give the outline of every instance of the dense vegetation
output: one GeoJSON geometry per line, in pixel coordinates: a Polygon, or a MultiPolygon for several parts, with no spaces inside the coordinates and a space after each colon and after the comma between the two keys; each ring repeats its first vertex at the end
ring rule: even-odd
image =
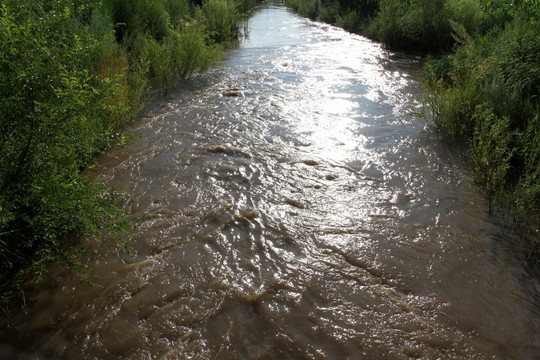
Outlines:
{"type": "Polygon", "coordinates": [[[540,211],[540,143],[539,95],[540,89],[540,1],[536,0],[349,0],[323,0],[319,10],[313,0],[287,0],[289,5],[304,15],[330,22],[354,31],[359,31],[380,41],[390,48],[430,54],[425,66],[426,74],[424,104],[425,113],[443,134],[467,145],[475,171],[475,180],[484,190],[490,202],[490,210],[502,206],[515,222],[521,223],[531,214],[537,216],[540,211]]]}
{"type": "Polygon", "coordinates": [[[241,12],[254,5],[254,1],[204,0],[197,5],[189,0],[5,0],[0,3],[0,295],[0,309],[5,311],[10,300],[22,292],[22,283],[30,278],[39,278],[50,261],[59,261],[76,268],[80,261],[80,239],[100,240],[105,236],[124,233],[127,229],[121,209],[116,206],[120,195],[86,176],[83,170],[90,165],[95,154],[124,139],[118,133],[122,126],[135,115],[151,86],[166,90],[179,78],[203,71],[216,64],[223,53],[223,44],[232,41],[237,37],[241,12]]]}
{"type": "Polygon", "coordinates": [[[483,4],[483,18],[488,25],[482,33],[472,37],[460,24],[453,23],[455,39],[458,43],[454,52],[448,55],[428,61],[426,68],[429,76],[425,86],[428,91],[425,101],[438,128],[450,137],[467,141],[476,172],[476,180],[483,186],[490,201],[490,212],[493,204],[501,204],[513,211],[515,221],[523,220],[526,214],[538,214],[540,202],[540,121],[539,117],[540,69],[540,2],[531,0],[512,3],[490,1],[483,4]]]}
{"type": "MultiPolygon", "coordinates": [[[[223,53],[223,45],[234,40],[238,34],[240,13],[255,5],[255,0],[232,1],[228,0],[5,0],[0,3],[0,276],[1,306],[4,310],[8,299],[20,292],[24,281],[32,277],[39,278],[49,262],[59,260],[76,268],[79,261],[79,239],[101,240],[105,234],[122,234],[128,228],[116,203],[121,195],[87,177],[83,171],[99,151],[124,140],[118,130],[136,114],[150,87],[168,90],[179,77],[186,77],[214,66],[223,53]]],[[[539,108],[540,70],[540,6],[538,0],[324,0],[288,0],[289,5],[306,15],[339,25],[351,31],[366,33],[392,48],[428,52],[425,104],[426,113],[444,134],[467,144],[476,169],[475,176],[493,205],[502,205],[512,210],[515,220],[525,219],[524,214],[538,214],[540,202],[540,129],[539,108]]]]}
{"type": "Polygon", "coordinates": [[[379,8],[379,0],[290,0],[286,0],[287,5],[302,15],[307,17],[336,25],[352,32],[364,32],[365,28],[368,23],[368,18],[373,17],[379,8]]]}

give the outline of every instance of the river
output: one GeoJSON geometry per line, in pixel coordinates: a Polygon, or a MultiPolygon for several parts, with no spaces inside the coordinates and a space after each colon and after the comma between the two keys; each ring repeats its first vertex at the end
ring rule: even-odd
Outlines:
{"type": "Polygon", "coordinates": [[[61,266],[53,266],[43,281],[29,290],[28,317],[20,315],[18,337],[0,347],[0,356],[7,359],[519,359],[540,359],[540,287],[536,274],[528,267],[518,234],[488,212],[488,203],[474,187],[465,155],[414,114],[421,91],[421,59],[387,51],[378,44],[334,27],[304,19],[278,4],[267,4],[256,10],[249,23],[249,31],[237,48],[230,50],[220,69],[181,83],[174,92],[149,103],[129,130],[138,140],[101,156],[95,176],[133,196],[127,206],[142,228],[134,234],[131,254],[104,251],[84,263],[97,286],[89,286],[61,266]]]}

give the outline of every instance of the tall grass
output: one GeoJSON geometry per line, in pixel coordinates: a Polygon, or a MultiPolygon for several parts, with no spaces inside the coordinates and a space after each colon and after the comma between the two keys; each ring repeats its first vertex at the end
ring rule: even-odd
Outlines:
{"type": "MultiPolygon", "coordinates": [[[[540,205],[539,149],[540,139],[539,115],[540,71],[540,7],[528,7],[531,3],[524,2],[522,7],[516,7],[511,13],[512,21],[506,23],[504,28],[496,27],[481,36],[468,36],[464,27],[454,26],[454,32],[461,45],[453,54],[428,61],[426,68],[428,74],[426,103],[437,127],[450,137],[466,139],[469,144],[472,158],[475,164],[477,181],[483,186],[489,199],[512,210],[516,221],[524,218],[525,214],[537,213],[540,205]]],[[[498,18],[498,8],[494,9],[497,14],[486,18],[498,18]]]]}
{"type": "Polygon", "coordinates": [[[222,48],[211,40],[205,26],[200,21],[193,21],[182,24],[175,29],[171,28],[168,35],[161,43],[150,37],[145,37],[140,39],[144,50],[141,57],[147,60],[149,65],[150,76],[156,81],[156,85],[166,90],[172,86],[178,77],[189,77],[195,72],[202,72],[207,70],[216,64],[222,56],[223,52],[222,48]]]}
{"type": "MultiPolygon", "coordinates": [[[[142,0],[131,1],[123,0],[106,0],[105,4],[115,26],[116,40],[130,56],[130,62],[136,64],[139,69],[145,71],[154,85],[166,91],[172,86],[179,77],[186,77],[205,70],[216,64],[223,53],[221,48],[223,44],[233,42],[238,36],[239,24],[241,20],[236,3],[230,0],[205,0],[200,7],[183,0],[157,0],[153,2],[142,0]]],[[[143,73],[138,77],[145,77],[143,73]]],[[[248,3],[242,5],[247,7],[248,3]]]]}
{"type": "Polygon", "coordinates": [[[238,34],[240,20],[235,2],[231,0],[203,0],[201,10],[200,17],[202,17],[212,39],[217,42],[229,42],[236,39],[238,34]]]}
{"type": "Polygon", "coordinates": [[[313,0],[286,0],[286,4],[301,15],[313,19],[314,19],[318,16],[317,9],[317,2],[313,0]]]}
{"type": "Polygon", "coordinates": [[[463,25],[468,33],[473,35],[479,32],[484,22],[482,9],[479,2],[474,0],[414,0],[405,2],[398,0],[381,0],[379,13],[371,26],[372,33],[381,41],[391,47],[397,49],[417,50],[433,52],[438,52],[442,50],[450,50],[455,43],[451,26],[449,19],[463,25]]]}

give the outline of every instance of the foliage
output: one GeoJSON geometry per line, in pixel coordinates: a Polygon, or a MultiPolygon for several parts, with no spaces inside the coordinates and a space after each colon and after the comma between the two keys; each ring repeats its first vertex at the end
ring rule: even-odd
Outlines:
{"type": "Polygon", "coordinates": [[[308,17],[312,19],[316,19],[317,15],[317,1],[309,0],[286,0],[286,4],[301,15],[308,17]]]}
{"type": "Polygon", "coordinates": [[[254,0],[242,2],[240,6],[230,0],[204,0],[200,7],[185,0],[158,0],[151,2],[144,0],[106,0],[104,3],[114,25],[117,43],[130,55],[129,60],[132,77],[136,79],[150,78],[154,84],[165,91],[173,85],[178,77],[187,77],[199,71],[203,71],[216,64],[219,58],[224,53],[220,50],[221,44],[233,42],[237,38],[241,19],[238,8],[247,9],[255,4],[254,0]]]}
{"type": "Polygon", "coordinates": [[[348,31],[353,32],[357,32],[360,28],[360,24],[358,20],[359,18],[355,9],[349,9],[341,15],[338,15],[336,21],[336,25],[348,31]]]}
{"type": "Polygon", "coordinates": [[[501,2],[484,2],[486,18],[494,27],[483,35],[469,36],[465,29],[454,24],[454,35],[460,45],[453,54],[429,60],[426,66],[427,73],[425,105],[430,111],[436,125],[444,133],[453,138],[466,139],[470,145],[471,154],[476,170],[476,178],[483,186],[490,200],[509,206],[517,219],[537,210],[540,203],[539,148],[540,144],[539,129],[540,55],[540,8],[537,1],[521,1],[505,17],[504,27],[499,26],[501,2]]]}
{"type": "Polygon", "coordinates": [[[237,38],[239,27],[239,18],[236,6],[233,0],[203,0],[199,18],[202,18],[210,34],[211,39],[217,42],[229,42],[237,38]]]}
{"type": "Polygon", "coordinates": [[[455,43],[452,34],[450,20],[463,25],[468,34],[475,34],[480,30],[480,26],[483,22],[483,15],[479,3],[474,0],[413,0],[404,2],[399,0],[381,0],[379,13],[371,27],[372,31],[378,39],[392,48],[438,52],[442,50],[449,50],[455,43]]]}
{"type": "Polygon", "coordinates": [[[332,24],[336,24],[339,19],[341,11],[342,11],[340,3],[336,0],[326,0],[322,5],[319,15],[319,19],[324,22],[332,24]]]}
{"type": "Polygon", "coordinates": [[[507,174],[510,168],[510,162],[514,150],[511,145],[512,135],[510,131],[510,123],[507,117],[500,118],[493,114],[492,110],[479,105],[474,119],[476,123],[470,146],[472,159],[476,170],[475,175],[476,181],[484,186],[489,200],[489,211],[492,211],[493,203],[503,192],[506,180],[507,174]]]}
{"type": "Polygon", "coordinates": [[[123,78],[122,72],[106,77],[91,74],[91,65],[100,46],[86,29],[80,29],[80,16],[89,21],[88,17],[67,4],[57,1],[53,3],[21,2],[20,7],[28,11],[36,5],[36,16],[27,16],[22,23],[10,6],[2,5],[0,20],[0,141],[0,267],[0,285],[6,297],[10,292],[13,279],[25,277],[20,274],[41,273],[49,260],[58,259],[71,264],[76,263],[69,252],[75,247],[72,238],[98,237],[101,231],[109,226],[109,222],[120,215],[119,209],[105,200],[106,189],[86,178],[80,171],[99,150],[110,144],[121,119],[125,118],[126,108],[113,102],[119,99],[114,90],[123,78]]]}
{"type": "Polygon", "coordinates": [[[169,24],[169,19],[165,11],[165,7],[163,1],[129,0],[108,0],[105,3],[112,16],[113,23],[115,24],[117,40],[120,42],[128,39],[138,32],[146,33],[159,40],[166,36],[169,24]]]}
{"type": "Polygon", "coordinates": [[[217,63],[223,54],[221,47],[213,43],[209,38],[210,36],[205,27],[201,22],[197,21],[188,22],[184,23],[176,29],[170,29],[168,36],[161,43],[150,37],[141,38],[143,51],[142,58],[148,60],[149,66],[150,74],[157,82],[165,90],[173,85],[173,81],[179,76],[184,77],[188,77],[197,71],[205,71],[217,63]]]}
{"type": "Polygon", "coordinates": [[[169,22],[172,26],[176,26],[185,18],[187,14],[190,14],[192,4],[191,4],[189,0],[161,0],[162,8],[168,16],[169,22]]]}
{"type": "Polygon", "coordinates": [[[287,5],[302,15],[314,19],[318,19],[324,22],[336,25],[352,32],[360,32],[366,24],[365,18],[374,15],[379,6],[379,0],[322,0],[318,2],[314,0],[286,0],[287,5]]]}
{"type": "Polygon", "coordinates": [[[256,6],[257,3],[261,1],[259,0],[238,0],[234,3],[236,3],[236,7],[239,13],[246,13],[256,6]]]}
{"type": "MultiPolygon", "coordinates": [[[[121,208],[116,206],[120,195],[91,179],[83,171],[92,161],[96,154],[115,143],[121,127],[135,115],[152,82],[167,90],[178,78],[204,71],[215,65],[223,53],[222,46],[215,41],[233,41],[240,20],[235,3],[227,0],[208,0],[200,9],[188,0],[6,0],[0,3],[0,290],[0,307],[3,311],[15,294],[21,294],[22,284],[30,278],[38,279],[51,261],[60,261],[77,270],[83,250],[80,239],[99,241],[108,234],[125,234],[128,229],[121,208]]],[[[254,2],[243,2],[244,9],[254,2]]]]}

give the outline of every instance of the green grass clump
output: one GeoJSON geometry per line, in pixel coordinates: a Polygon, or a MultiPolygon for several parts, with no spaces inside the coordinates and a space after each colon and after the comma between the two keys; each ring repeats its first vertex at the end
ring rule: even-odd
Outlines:
{"type": "Polygon", "coordinates": [[[230,42],[236,39],[238,34],[240,19],[235,2],[231,0],[203,0],[200,14],[199,15],[206,26],[211,38],[216,42],[230,42]]]}
{"type": "Polygon", "coordinates": [[[202,72],[207,70],[216,64],[223,55],[222,47],[218,45],[210,38],[210,34],[202,23],[197,21],[183,23],[175,29],[171,28],[166,38],[161,43],[151,37],[146,37],[141,39],[144,52],[141,56],[148,61],[150,75],[157,83],[162,88],[166,90],[174,85],[175,80],[179,77],[188,77],[197,72],[202,72]]]}
{"type": "Polygon", "coordinates": [[[404,2],[397,0],[380,0],[380,9],[375,20],[371,25],[371,31],[376,38],[392,48],[397,49],[424,51],[435,53],[446,50],[450,50],[455,43],[450,20],[463,25],[470,35],[478,33],[484,24],[483,13],[479,2],[474,0],[416,0],[404,2]]]}

